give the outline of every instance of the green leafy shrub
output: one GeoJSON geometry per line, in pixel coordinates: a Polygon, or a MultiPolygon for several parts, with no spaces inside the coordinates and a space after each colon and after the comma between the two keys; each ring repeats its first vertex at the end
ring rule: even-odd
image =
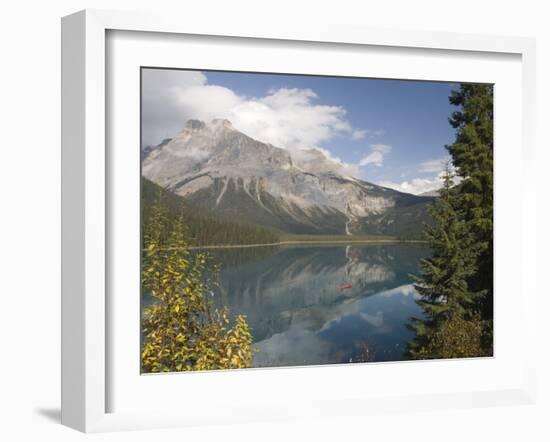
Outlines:
{"type": "Polygon", "coordinates": [[[414,356],[418,359],[440,359],[492,356],[492,350],[488,351],[487,347],[484,341],[490,326],[487,322],[482,320],[479,314],[474,314],[470,319],[461,314],[454,314],[447,319],[441,322],[436,329],[434,329],[426,346],[417,348],[414,356]]]}

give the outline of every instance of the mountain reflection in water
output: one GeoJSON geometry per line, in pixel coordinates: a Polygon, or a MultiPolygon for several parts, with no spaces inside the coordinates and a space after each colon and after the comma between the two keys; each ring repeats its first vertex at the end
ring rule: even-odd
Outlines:
{"type": "Polygon", "coordinates": [[[418,245],[393,244],[389,245],[357,245],[289,246],[210,250],[213,259],[221,265],[220,286],[216,294],[216,304],[228,306],[232,315],[245,314],[253,332],[255,355],[253,363],[254,367],[306,365],[359,361],[368,345],[370,361],[390,361],[403,360],[406,345],[413,335],[406,327],[411,317],[422,317],[422,311],[415,302],[417,295],[412,285],[410,274],[418,274],[420,260],[430,254],[428,249],[418,245]]]}

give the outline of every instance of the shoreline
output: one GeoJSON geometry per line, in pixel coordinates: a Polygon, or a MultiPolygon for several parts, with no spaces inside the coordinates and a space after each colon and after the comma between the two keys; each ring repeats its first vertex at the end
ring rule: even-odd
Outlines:
{"type": "Polygon", "coordinates": [[[297,240],[282,241],[274,243],[256,244],[228,245],[215,245],[193,246],[188,247],[189,250],[204,249],[224,249],[243,248],[266,247],[272,247],[288,245],[330,245],[339,244],[346,245],[361,244],[366,245],[370,244],[374,245],[379,244],[427,244],[428,242],[424,240],[411,240],[389,239],[375,239],[371,240],[357,240],[353,241],[335,240],[321,240],[317,241],[297,240]]]}

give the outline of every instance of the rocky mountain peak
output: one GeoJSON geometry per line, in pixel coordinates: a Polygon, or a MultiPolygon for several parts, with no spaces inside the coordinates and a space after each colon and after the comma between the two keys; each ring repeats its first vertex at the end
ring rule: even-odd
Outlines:
{"type": "Polygon", "coordinates": [[[188,120],[185,125],[185,129],[192,130],[199,130],[204,129],[206,125],[203,121],[191,119],[192,120],[188,120]]]}
{"type": "Polygon", "coordinates": [[[194,132],[207,130],[205,131],[216,132],[220,130],[227,129],[234,130],[232,123],[226,119],[214,119],[207,123],[203,121],[195,119],[191,119],[186,122],[183,131],[190,131],[194,132]]]}
{"type": "Polygon", "coordinates": [[[213,125],[211,126],[219,127],[221,126],[226,128],[233,129],[233,126],[230,120],[226,119],[213,119],[211,123],[213,125]]]}
{"type": "MultiPolygon", "coordinates": [[[[365,231],[366,220],[379,225],[396,222],[394,218],[382,222],[380,217],[402,204],[415,204],[417,198],[396,192],[346,176],[338,172],[339,164],[330,158],[321,149],[296,150],[290,151],[252,138],[234,128],[229,120],[216,119],[209,122],[189,120],[181,132],[172,139],[156,147],[143,159],[142,172],[146,178],[197,204],[231,218],[242,219],[243,215],[251,222],[271,226],[280,230],[301,233],[342,233],[353,234],[365,231]]],[[[370,228],[380,228],[373,224],[370,228]]]]}

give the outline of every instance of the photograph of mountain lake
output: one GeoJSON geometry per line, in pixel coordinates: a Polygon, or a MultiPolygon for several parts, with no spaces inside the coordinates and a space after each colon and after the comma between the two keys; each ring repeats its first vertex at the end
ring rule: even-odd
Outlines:
{"type": "Polygon", "coordinates": [[[482,357],[493,356],[493,85],[483,84],[157,68],[141,68],[141,372],[148,373],[482,357]]]}

